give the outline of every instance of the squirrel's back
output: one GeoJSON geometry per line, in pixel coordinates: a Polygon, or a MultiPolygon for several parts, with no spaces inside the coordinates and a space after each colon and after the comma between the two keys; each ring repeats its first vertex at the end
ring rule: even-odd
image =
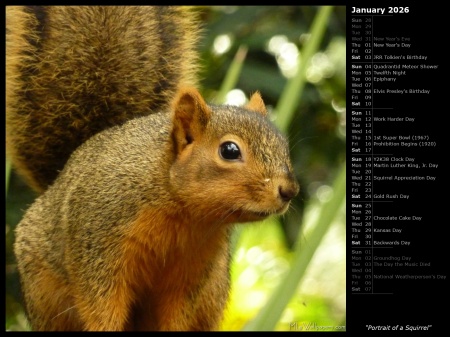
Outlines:
{"type": "Polygon", "coordinates": [[[73,151],[87,139],[106,128],[121,124],[130,119],[166,109],[181,84],[195,85],[196,59],[195,45],[199,35],[199,28],[191,9],[185,7],[111,6],[93,6],[81,7],[59,6],[40,7],[36,6],[8,6],[6,13],[6,129],[7,151],[17,169],[35,190],[43,191],[52,183],[73,151]]]}

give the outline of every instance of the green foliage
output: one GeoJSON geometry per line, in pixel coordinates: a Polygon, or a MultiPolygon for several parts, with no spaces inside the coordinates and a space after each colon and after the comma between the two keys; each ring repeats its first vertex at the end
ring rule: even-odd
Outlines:
{"type": "Polygon", "coordinates": [[[310,35],[307,42],[305,44],[302,54],[299,54],[299,68],[295,76],[290,79],[282,93],[277,105],[278,118],[276,123],[280,130],[285,131],[290,123],[293,115],[302,95],[304,86],[306,81],[306,72],[310,64],[312,56],[316,53],[322,39],[328,20],[330,14],[333,7],[329,6],[325,6],[320,8],[320,9],[316,15],[310,31],[310,35]],[[300,60],[300,55],[302,56],[300,60]]]}
{"type": "MultiPolygon", "coordinates": [[[[274,107],[272,116],[275,124],[290,137],[293,163],[302,187],[302,194],[294,200],[292,211],[278,221],[265,221],[262,225],[240,226],[235,237],[235,251],[232,269],[232,293],[222,330],[291,330],[293,325],[296,330],[341,329],[345,318],[345,217],[343,204],[345,199],[345,12],[343,7],[299,7],[283,7],[270,11],[265,7],[240,7],[229,13],[211,20],[209,27],[209,45],[213,45],[212,37],[226,34],[233,43],[228,53],[218,55],[208,52],[203,56],[208,68],[213,68],[215,74],[224,71],[225,82],[230,83],[230,77],[246,95],[258,89],[268,105],[274,107]],[[296,45],[300,51],[298,57],[299,68],[295,75],[287,79],[280,74],[281,62],[274,61],[281,55],[271,56],[267,51],[268,42],[274,37],[283,35],[287,41],[296,45]],[[247,57],[243,64],[236,64],[236,57],[231,61],[237,47],[247,45],[247,57]],[[327,193],[332,195],[328,201],[320,201],[327,193]],[[249,15],[244,24],[240,18],[249,15]],[[236,69],[242,70],[239,80],[236,69]],[[225,69],[233,69],[228,74],[225,69]],[[315,293],[311,288],[318,289],[315,293]]],[[[226,90],[220,90],[221,102],[226,92],[233,89],[228,83],[226,90]]],[[[212,97],[218,97],[211,89],[215,85],[205,84],[204,88],[209,88],[212,97]]],[[[211,82],[215,77],[207,77],[204,82],[211,82]]]]}
{"type": "Polygon", "coordinates": [[[218,103],[222,103],[225,101],[225,97],[228,92],[235,88],[235,86],[238,80],[244,63],[247,50],[246,46],[241,46],[238,50],[232,62],[228,71],[227,72],[220,89],[216,96],[216,100],[218,103]]]}
{"type": "Polygon", "coordinates": [[[274,329],[282,313],[295,292],[316,250],[338,213],[341,209],[345,200],[345,178],[346,176],[345,165],[343,165],[335,181],[333,188],[333,194],[332,198],[321,206],[320,213],[311,233],[307,237],[309,242],[305,245],[297,244],[290,269],[278,288],[272,294],[269,300],[265,306],[259,313],[257,317],[245,327],[245,330],[253,330],[262,331],[274,329]]]}
{"type": "Polygon", "coordinates": [[[8,193],[8,189],[10,177],[11,169],[11,164],[10,160],[6,159],[5,168],[5,174],[6,178],[5,185],[5,195],[9,194],[8,193]]]}

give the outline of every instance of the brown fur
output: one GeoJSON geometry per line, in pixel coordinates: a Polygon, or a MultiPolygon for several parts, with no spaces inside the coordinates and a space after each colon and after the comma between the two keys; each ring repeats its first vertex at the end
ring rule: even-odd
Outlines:
{"type": "MultiPolygon", "coordinates": [[[[290,200],[299,192],[290,161],[287,142],[266,117],[266,109],[259,93],[255,93],[245,107],[208,105],[197,90],[191,87],[181,87],[161,109],[143,117],[133,117],[128,121],[95,133],[75,150],[51,186],[33,203],[16,229],[15,250],[27,314],[33,330],[215,330],[219,328],[229,291],[229,237],[234,223],[260,220],[272,215],[282,214],[288,209],[290,200]],[[223,144],[232,142],[240,149],[239,157],[232,159],[222,156],[223,144]]],[[[126,98],[130,103],[139,105],[140,93],[126,98]]],[[[61,104],[69,109],[73,102],[67,96],[61,104]]]]}

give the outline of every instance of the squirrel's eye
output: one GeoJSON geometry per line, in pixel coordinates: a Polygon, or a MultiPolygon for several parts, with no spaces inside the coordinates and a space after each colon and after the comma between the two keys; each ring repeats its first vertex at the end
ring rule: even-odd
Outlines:
{"type": "Polygon", "coordinates": [[[234,142],[228,141],[220,145],[220,154],[223,159],[228,160],[237,160],[241,158],[241,153],[239,147],[234,142]]]}

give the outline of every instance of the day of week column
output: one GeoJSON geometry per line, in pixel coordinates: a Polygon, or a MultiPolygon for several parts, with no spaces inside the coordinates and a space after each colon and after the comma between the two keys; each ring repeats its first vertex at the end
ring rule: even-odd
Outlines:
{"type": "Polygon", "coordinates": [[[350,242],[351,246],[351,293],[372,293],[372,220],[371,213],[372,191],[371,187],[372,179],[371,157],[372,153],[372,106],[372,74],[371,70],[372,56],[372,50],[370,46],[372,41],[371,16],[353,16],[351,27],[351,79],[350,83],[351,99],[350,135],[351,153],[350,178],[351,212],[351,238],[350,242]]]}

